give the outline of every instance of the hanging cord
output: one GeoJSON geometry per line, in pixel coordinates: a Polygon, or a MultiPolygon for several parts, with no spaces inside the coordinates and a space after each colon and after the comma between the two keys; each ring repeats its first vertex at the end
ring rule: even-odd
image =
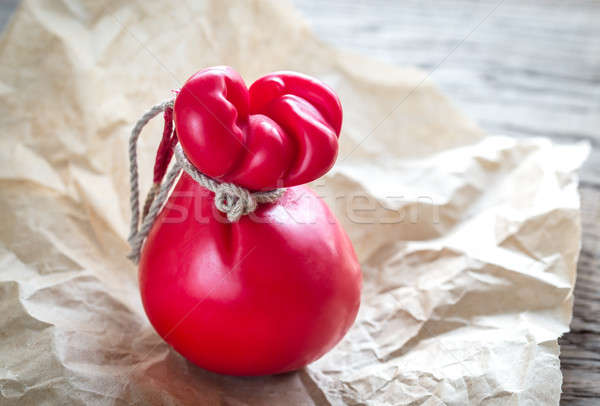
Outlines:
{"type": "Polygon", "coordinates": [[[130,204],[131,210],[130,233],[128,240],[130,243],[136,236],[138,232],[139,216],[140,218],[139,207],[139,193],[137,155],[137,143],[141,132],[144,126],[153,118],[160,113],[164,111],[167,107],[172,108],[174,100],[172,99],[163,102],[152,107],[138,120],[131,133],[129,141],[130,181],[130,204]]]}
{"type": "Polygon", "coordinates": [[[141,117],[133,128],[129,142],[130,176],[130,199],[131,213],[130,234],[128,238],[131,248],[131,252],[128,256],[135,264],[139,263],[141,248],[159,212],[163,206],[174,183],[182,169],[193,179],[198,183],[215,194],[214,203],[217,209],[226,214],[229,222],[236,222],[244,215],[252,213],[260,203],[272,203],[284,194],[285,189],[278,189],[262,192],[252,192],[235,184],[217,181],[201,173],[186,157],[181,146],[177,142],[177,136],[172,124],[174,99],[170,99],[154,106],[141,117]],[[140,222],[139,203],[139,193],[137,157],[137,142],[144,126],[154,117],[164,111],[165,124],[162,139],[158,149],[154,169],[153,185],[150,190],[144,204],[141,226],[137,228],[140,222]],[[176,160],[165,179],[165,172],[174,153],[176,160]]]}

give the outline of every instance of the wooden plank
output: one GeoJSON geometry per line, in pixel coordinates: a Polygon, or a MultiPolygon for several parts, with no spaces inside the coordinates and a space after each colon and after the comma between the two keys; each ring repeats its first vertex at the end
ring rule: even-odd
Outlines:
{"type": "Polygon", "coordinates": [[[578,274],[575,291],[575,302],[573,320],[571,324],[571,332],[562,337],[560,341],[561,349],[561,367],[564,375],[563,392],[563,399],[565,404],[570,401],[581,400],[576,404],[597,404],[600,390],[600,321],[599,317],[600,313],[600,257],[598,253],[600,249],[600,192],[597,187],[591,187],[584,182],[580,188],[582,203],[582,214],[583,232],[582,249],[578,266],[578,274]]]}
{"type": "Polygon", "coordinates": [[[352,50],[399,65],[415,65],[431,73],[431,78],[471,117],[489,132],[520,136],[545,136],[564,142],[587,139],[596,147],[582,174],[582,180],[596,183],[600,182],[600,68],[600,4],[593,1],[562,2],[558,1],[535,1],[526,3],[515,0],[453,0],[444,2],[375,0],[354,2],[345,0],[320,1],[316,0],[296,0],[295,4],[305,15],[319,37],[339,48],[352,50]]]}
{"type": "MultiPolygon", "coordinates": [[[[592,143],[593,153],[581,172],[583,244],[579,266],[572,331],[561,339],[564,403],[583,404],[597,404],[600,393],[600,254],[600,79],[600,2],[589,0],[564,1],[470,0],[423,1],[407,0],[401,2],[389,0],[354,1],[350,0],[293,0],[298,8],[304,13],[319,37],[337,47],[349,49],[400,65],[415,65],[432,72],[431,77],[465,112],[489,132],[521,136],[547,136],[559,142],[570,142],[585,139],[592,143]]],[[[18,0],[2,0],[0,4],[0,29],[6,22],[18,0]]]]}
{"type": "Polygon", "coordinates": [[[16,8],[20,0],[2,0],[0,3],[0,31],[7,24],[9,19],[13,12],[16,8]]]}
{"type": "Polygon", "coordinates": [[[570,332],[561,338],[561,366],[564,378],[562,399],[565,404],[598,404],[600,396],[600,209],[600,20],[600,2],[584,0],[571,1],[463,0],[429,1],[405,0],[401,2],[390,0],[355,1],[343,0],[294,0],[295,4],[307,18],[313,29],[320,38],[336,47],[357,52],[399,65],[415,65],[431,73],[431,77],[463,111],[490,133],[501,133],[519,137],[528,136],[547,136],[558,142],[589,141],[593,148],[591,156],[582,169],[581,184],[583,238],[575,295],[574,314],[570,332]]]}

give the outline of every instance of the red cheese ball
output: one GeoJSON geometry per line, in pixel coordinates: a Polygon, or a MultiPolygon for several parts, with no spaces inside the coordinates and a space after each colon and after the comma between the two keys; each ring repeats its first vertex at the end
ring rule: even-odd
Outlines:
{"type": "Polygon", "coordinates": [[[256,211],[235,223],[228,223],[223,215],[214,208],[213,195],[183,173],[167,204],[158,217],[144,245],[141,257],[139,279],[143,304],[150,321],[160,336],[184,357],[205,369],[231,375],[256,375],[275,374],[298,369],[319,358],[339,342],[355,320],[359,308],[361,285],[361,271],[351,242],[325,203],[305,186],[289,188],[277,202],[260,205],[256,211]]]}

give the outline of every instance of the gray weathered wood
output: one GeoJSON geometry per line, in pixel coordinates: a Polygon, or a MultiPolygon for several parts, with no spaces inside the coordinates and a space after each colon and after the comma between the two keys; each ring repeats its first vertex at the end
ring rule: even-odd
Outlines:
{"type": "MultiPolygon", "coordinates": [[[[560,142],[588,139],[593,145],[593,153],[583,169],[581,186],[583,231],[583,245],[579,266],[572,331],[561,339],[564,404],[598,404],[600,395],[600,192],[600,2],[585,0],[570,1],[552,0],[543,1],[493,0],[400,1],[386,0],[357,1],[347,0],[293,0],[298,8],[304,13],[319,37],[337,47],[349,49],[400,65],[415,65],[432,72],[431,78],[470,116],[489,132],[521,136],[548,136],[560,142]]],[[[6,22],[18,0],[1,0],[0,5],[0,29],[6,22]]]]}
{"type": "Polygon", "coordinates": [[[567,2],[555,0],[546,1],[490,0],[404,1],[382,0],[361,1],[339,0],[293,0],[319,37],[328,43],[399,65],[415,65],[432,73],[431,78],[471,117],[489,132],[517,136],[547,136],[558,142],[590,141],[594,149],[582,172],[580,189],[582,201],[583,244],[578,270],[572,331],[561,338],[561,365],[564,377],[563,404],[600,404],[600,168],[600,2],[581,0],[567,2]]]}

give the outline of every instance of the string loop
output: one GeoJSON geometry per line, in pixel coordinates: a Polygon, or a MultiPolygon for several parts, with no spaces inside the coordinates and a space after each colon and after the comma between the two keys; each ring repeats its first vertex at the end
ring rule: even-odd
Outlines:
{"type": "MultiPolygon", "coordinates": [[[[238,222],[242,216],[247,215],[255,211],[259,204],[273,202],[283,195],[286,189],[278,189],[262,192],[252,192],[240,186],[231,183],[219,182],[201,173],[187,158],[181,146],[176,139],[169,141],[175,157],[175,162],[164,179],[162,175],[166,169],[167,162],[161,162],[161,176],[157,177],[155,164],[155,181],[146,201],[140,226],[138,173],[137,158],[137,143],[142,129],[150,120],[161,112],[166,110],[165,119],[165,134],[171,134],[172,129],[171,116],[169,109],[173,109],[174,99],[170,99],[154,106],[141,117],[133,128],[129,141],[130,179],[130,195],[131,217],[129,241],[132,250],[128,256],[135,264],[139,263],[142,246],[158,214],[162,208],[175,181],[182,170],[198,183],[215,194],[214,199],[215,208],[226,214],[228,222],[238,222]]],[[[158,160],[164,154],[157,154],[158,160]]]]}

